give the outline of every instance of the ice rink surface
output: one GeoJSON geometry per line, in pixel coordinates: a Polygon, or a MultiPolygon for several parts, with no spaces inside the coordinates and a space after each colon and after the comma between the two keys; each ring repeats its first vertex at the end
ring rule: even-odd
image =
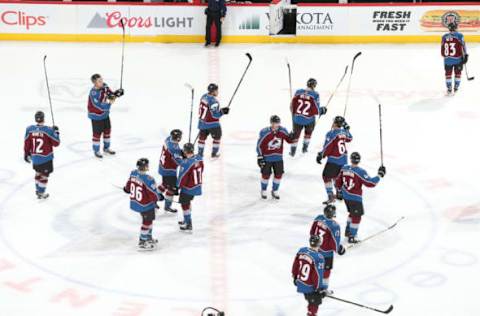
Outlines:
{"type": "MultiPolygon", "coordinates": [[[[322,167],[314,159],[334,116],[343,112],[347,79],[315,129],[309,154],[285,158],[286,173],[280,189],[281,201],[259,200],[260,179],[255,150],[257,136],[272,114],[280,115],[286,128],[291,129],[286,56],[292,65],[294,89],[303,87],[309,77],[315,77],[324,103],[356,51],[362,51],[352,79],[352,91],[347,116],[354,139],[348,150],[361,152],[363,166],[374,175],[380,163],[376,96],[383,103],[386,176],[375,189],[364,190],[365,215],[358,234],[361,238],[381,230],[403,216],[407,218],[393,230],[336,258],[329,286],[337,296],[381,308],[394,304],[392,315],[480,316],[477,297],[480,280],[480,185],[479,142],[480,129],[479,88],[480,77],[470,83],[463,79],[460,92],[455,97],[445,97],[443,67],[439,45],[229,45],[205,50],[201,45],[151,44],[126,44],[124,96],[112,106],[112,147],[118,154],[98,162],[91,153],[91,127],[85,110],[91,75],[98,71],[114,89],[120,84],[120,44],[81,44],[0,42],[1,93],[0,238],[0,316],[48,315],[155,316],[198,316],[203,307],[214,306],[233,316],[257,315],[286,316],[306,315],[306,302],[294,289],[289,271],[297,249],[306,245],[312,219],[322,211],[321,202],[326,199],[321,176],[322,167]],[[163,141],[173,127],[188,131],[190,94],[183,84],[187,82],[195,87],[195,115],[200,96],[211,81],[220,83],[220,102],[227,103],[246,64],[245,52],[250,52],[254,60],[227,116],[223,118],[222,158],[216,161],[205,160],[204,195],[193,202],[194,233],[188,236],[178,231],[176,215],[159,213],[153,232],[159,240],[159,249],[152,253],[138,253],[136,247],[141,217],[129,210],[128,197],[113,185],[123,186],[137,159],[146,155],[151,161],[151,173],[160,181],[156,171],[163,141]],[[43,54],[47,54],[56,124],[60,127],[62,144],[55,152],[55,168],[47,190],[52,197],[40,203],[34,196],[33,169],[23,161],[23,134],[38,109],[44,110],[50,123],[42,63],[43,54]]],[[[372,315],[376,313],[326,299],[318,315],[372,315]]],[[[479,44],[469,44],[469,74],[480,76],[479,44]]],[[[337,215],[343,231],[346,219],[345,206],[337,201],[337,215]]]]}

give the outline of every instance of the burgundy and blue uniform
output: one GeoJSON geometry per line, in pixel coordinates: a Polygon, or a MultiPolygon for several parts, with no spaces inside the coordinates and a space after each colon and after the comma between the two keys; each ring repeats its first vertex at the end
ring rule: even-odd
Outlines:
{"type": "Polygon", "coordinates": [[[141,214],[143,219],[140,237],[141,240],[152,240],[152,231],[153,221],[155,218],[155,214],[156,202],[163,199],[161,193],[157,188],[154,178],[136,169],[131,172],[129,179],[124,187],[124,191],[130,194],[130,207],[132,210],[141,214]]]}
{"type": "Polygon", "coordinates": [[[266,191],[273,170],[274,175],[273,186],[272,185],[273,191],[278,191],[283,173],[284,173],[283,158],[283,142],[291,143],[292,141],[291,137],[286,128],[280,126],[276,131],[270,127],[265,128],[260,131],[256,149],[257,155],[263,157],[265,161],[265,165],[261,170],[262,177],[261,186],[262,191],[266,191]]]}
{"type": "Polygon", "coordinates": [[[329,284],[329,278],[331,270],[333,267],[333,261],[334,253],[340,252],[342,248],[340,241],[341,237],[340,227],[338,223],[333,219],[328,218],[323,214],[316,217],[311,227],[310,231],[310,235],[319,235],[322,237],[323,241],[320,248],[320,252],[323,256],[325,260],[325,266],[323,274],[323,278],[322,289],[327,289],[329,284]]]}
{"type": "Polygon", "coordinates": [[[218,99],[214,96],[208,93],[203,95],[200,102],[199,111],[199,119],[198,126],[199,132],[198,151],[199,155],[203,156],[204,149],[206,140],[209,134],[212,134],[213,142],[212,155],[216,155],[218,153],[220,145],[222,133],[220,122],[220,118],[222,117],[223,113],[221,110],[218,99]]]}
{"type": "Polygon", "coordinates": [[[170,208],[172,204],[173,198],[176,191],[177,181],[177,169],[182,161],[182,152],[180,148],[178,143],[173,141],[171,136],[167,137],[163,146],[160,158],[159,167],[158,171],[162,178],[162,183],[159,188],[165,195],[165,207],[170,208]]]}
{"type": "Polygon", "coordinates": [[[177,182],[177,185],[180,190],[180,196],[179,200],[181,204],[184,216],[184,221],[187,225],[192,223],[191,214],[191,201],[193,200],[194,196],[198,196],[202,194],[202,181],[204,166],[201,156],[196,155],[189,158],[184,159],[180,164],[179,174],[177,182]]]}
{"type": "Polygon", "coordinates": [[[104,149],[105,151],[110,147],[111,125],[110,119],[109,117],[111,105],[108,101],[108,96],[114,93],[105,83],[104,87],[100,89],[93,87],[90,91],[88,101],[88,116],[92,123],[93,136],[92,139],[92,147],[94,152],[100,152],[100,140],[103,133],[104,149]]]}
{"type": "Polygon", "coordinates": [[[450,32],[442,35],[441,50],[441,54],[444,58],[445,73],[447,89],[451,92],[452,86],[452,72],[455,71],[455,84],[454,89],[456,90],[460,87],[461,75],[463,68],[464,58],[467,54],[466,46],[463,34],[458,32],[450,32]]]}
{"type": "Polygon", "coordinates": [[[362,186],[371,187],[375,187],[380,180],[380,176],[370,177],[364,169],[357,166],[345,165],[341,170],[335,184],[337,190],[341,190],[343,198],[345,201],[349,215],[346,230],[348,236],[356,237],[361,219],[361,217],[364,213],[362,197],[362,186]]]}
{"type": "Polygon", "coordinates": [[[60,142],[59,133],[51,127],[43,125],[30,125],[26,130],[24,140],[24,153],[26,157],[30,157],[33,167],[36,172],[35,179],[36,192],[41,194],[45,192],[48,181],[49,174],[53,172],[53,158],[54,160],[53,147],[59,146],[60,142]]]}

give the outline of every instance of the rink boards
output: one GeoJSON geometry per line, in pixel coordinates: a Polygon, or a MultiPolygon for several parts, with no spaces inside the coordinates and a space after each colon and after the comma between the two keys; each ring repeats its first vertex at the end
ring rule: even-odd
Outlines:
{"type": "MultiPolygon", "coordinates": [[[[239,43],[387,43],[438,42],[440,35],[446,32],[445,25],[452,21],[457,21],[467,41],[480,41],[480,3],[448,4],[390,5],[318,5],[304,4],[297,7],[297,36],[269,36],[269,21],[270,9],[268,5],[229,5],[226,19],[223,26],[224,42],[239,43]]],[[[0,40],[65,41],[83,41],[104,42],[121,40],[120,20],[126,21],[126,40],[132,42],[200,42],[204,40],[206,18],[204,14],[205,6],[192,4],[132,4],[64,3],[34,2],[14,3],[0,1],[0,40]]]]}

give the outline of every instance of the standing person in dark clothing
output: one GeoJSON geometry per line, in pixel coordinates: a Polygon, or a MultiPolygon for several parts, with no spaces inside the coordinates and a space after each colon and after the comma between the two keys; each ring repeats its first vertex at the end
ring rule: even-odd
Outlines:
{"type": "Polygon", "coordinates": [[[217,30],[216,42],[215,46],[219,46],[221,39],[221,24],[223,23],[226,13],[227,9],[225,4],[225,0],[208,0],[208,8],[205,9],[205,14],[207,15],[206,30],[206,41],[205,46],[209,46],[211,43],[211,36],[210,32],[212,24],[214,22],[217,30]]]}

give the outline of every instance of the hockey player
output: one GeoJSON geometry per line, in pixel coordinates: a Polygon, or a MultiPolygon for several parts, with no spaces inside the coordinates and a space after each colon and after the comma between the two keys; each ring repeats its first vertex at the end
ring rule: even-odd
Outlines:
{"type": "Polygon", "coordinates": [[[171,130],[170,136],[165,140],[161,153],[158,172],[162,177],[162,183],[159,187],[160,191],[165,195],[165,202],[164,211],[175,213],[178,211],[172,207],[173,196],[178,195],[177,178],[177,169],[182,160],[182,153],[179,144],[182,138],[182,131],[178,129],[171,130]]]}
{"type": "Polygon", "coordinates": [[[322,243],[322,239],[321,235],[311,235],[309,241],[310,247],[302,247],[297,253],[292,268],[292,275],[294,284],[297,288],[297,292],[303,294],[308,303],[308,311],[307,316],[316,316],[318,311],[319,306],[322,302],[322,299],[326,296],[326,292],[322,290],[322,278],[324,266],[324,259],[319,250],[322,243]]]}
{"type": "Polygon", "coordinates": [[[332,128],[326,135],[326,137],[322,151],[317,154],[316,160],[318,164],[321,164],[323,158],[327,157],[327,163],[324,168],[322,176],[323,178],[328,199],[325,203],[327,204],[335,202],[335,196],[333,190],[333,182],[337,177],[341,169],[347,162],[347,154],[346,143],[352,141],[352,136],[350,132],[350,127],[342,116],[335,116],[332,128]]]}
{"type": "Polygon", "coordinates": [[[123,96],[125,90],[119,89],[113,92],[98,73],[91,76],[91,80],[94,85],[90,91],[88,102],[88,116],[92,123],[93,139],[92,137],[94,155],[98,158],[103,158],[103,156],[100,152],[100,140],[103,134],[104,147],[103,150],[106,154],[114,155],[116,153],[110,147],[111,125],[109,115],[111,106],[117,98],[123,96]]]}
{"type": "Polygon", "coordinates": [[[296,91],[291,103],[290,109],[292,113],[294,138],[291,146],[290,153],[291,157],[295,156],[297,146],[302,130],[304,130],[304,138],[302,152],[306,154],[310,142],[311,136],[315,127],[316,119],[316,115],[320,116],[327,113],[327,107],[320,107],[320,100],[318,92],[314,91],[318,81],[312,78],[307,81],[307,89],[300,89],[296,91]]]}
{"type": "Polygon", "coordinates": [[[262,199],[267,199],[267,188],[273,169],[274,176],[271,195],[273,199],[280,199],[278,191],[284,170],[283,155],[283,142],[292,143],[293,133],[289,133],[285,128],[280,125],[281,121],[279,116],[273,115],[270,119],[270,127],[265,128],[260,131],[259,138],[257,142],[257,163],[261,170],[261,195],[262,199]]]}
{"type": "Polygon", "coordinates": [[[37,111],[34,116],[36,124],[27,127],[24,139],[24,160],[28,163],[32,163],[35,174],[35,178],[36,194],[38,199],[45,199],[50,196],[44,191],[46,191],[49,176],[53,171],[53,147],[56,147],[60,145],[59,130],[57,126],[49,127],[44,125],[45,121],[45,114],[41,111],[37,111]]]}
{"type": "Polygon", "coordinates": [[[152,238],[152,232],[153,222],[155,219],[155,210],[157,207],[157,201],[162,201],[164,198],[161,192],[157,188],[154,178],[148,175],[149,167],[149,160],[146,158],[140,158],[136,163],[137,168],[131,172],[129,179],[123,189],[125,193],[130,194],[130,208],[134,211],[139,213],[142,217],[142,223],[138,246],[140,251],[147,250],[152,250],[156,248],[157,240],[152,238]]]}
{"type": "Polygon", "coordinates": [[[192,231],[193,228],[191,214],[192,209],[191,206],[191,202],[195,196],[198,196],[202,194],[202,179],[204,167],[203,161],[201,155],[194,155],[194,146],[190,142],[183,145],[183,151],[185,158],[180,165],[179,176],[177,182],[177,186],[180,191],[179,201],[182,207],[184,220],[179,223],[181,231],[192,231]]]}
{"type": "Polygon", "coordinates": [[[330,273],[333,267],[334,254],[344,255],[346,251],[345,247],[340,242],[341,236],[339,224],[335,221],[336,213],[336,207],[332,204],[330,204],[325,206],[323,214],[316,217],[310,229],[310,235],[320,235],[322,238],[322,243],[320,247],[320,253],[323,255],[325,262],[323,274],[322,290],[327,290],[328,289],[330,273]]]}
{"type": "Polygon", "coordinates": [[[452,73],[454,70],[455,76],[455,81],[453,89],[454,94],[459,89],[463,67],[468,61],[468,56],[463,34],[458,32],[457,31],[457,22],[452,22],[448,24],[449,32],[442,36],[441,53],[444,58],[444,63],[447,91],[447,95],[452,95],[452,73]]]}
{"type": "Polygon", "coordinates": [[[203,157],[205,142],[208,136],[211,135],[213,139],[213,144],[211,156],[213,158],[219,158],[219,150],[222,133],[221,125],[219,121],[222,115],[226,115],[230,112],[228,107],[220,108],[219,102],[217,98],[218,94],[218,85],[211,83],[208,87],[208,93],[202,96],[199,108],[199,120],[198,125],[199,131],[198,154],[203,157]]]}
{"type": "Polygon", "coordinates": [[[378,175],[372,178],[368,175],[366,171],[359,166],[361,158],[360,154],[357,152],[353,152],[350,157],[351,165],[345,165],[341,170],[335,185],[337,189],[337,198],[340,200],[344,199],[349,215],[346,227],[345,234],[349,243],[358,243],[357,236],[359,226],[364,210],[362,199],[362,186],[371,187],[375,187],[382,177],[384,177],[386,173],[386,169],[383,165],[378,168],[378,175]]]}

